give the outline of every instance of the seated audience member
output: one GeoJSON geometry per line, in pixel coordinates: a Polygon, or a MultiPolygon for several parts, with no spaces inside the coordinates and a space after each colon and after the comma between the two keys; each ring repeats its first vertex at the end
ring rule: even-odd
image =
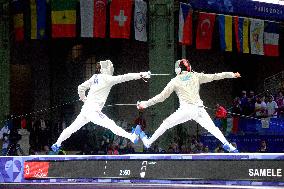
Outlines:
{"type": "Polygon", "coordinates": [[[270,117],[277,117],[277,112],[278,106],[276,102],[274,101],[274,97],[271,95],[270,94],[267,104],[267,116],[270,117]]]}
{"type": "Polygon", "coordinates": [[[124,149],[124,153],[127,154],[134,154],[135,152],[134,148],[131,142],[129,141],[127,144],[126,148],[124,149]]]}
{"type": "Polygon", "coordinates": [[[146,121],[143,115],[143,111],[141,110],[140,109],[138,117],[134,120],[134,124],[136,125],[140,125],[143,132],[144,130],[145,132],[146,126],[146,121]]]}
{"type": "Polygon", "coordinates": [[[277,107],[278,105],[277,115],[279,118],[283,118],[284,116],[284,97],[282,91],[279,91],[277,96],[276,99],[277,107]]]}
{"type": "MultiPolygon", "coordinates": [[[[210,146],[206,145],[203,150],[203,153],[210,153],[209,147],[210,146]]],[[[233,145],[233,144],[232,143],[232,145],[233,145]]]]}
{"type": "Polygon", "coordinates": [[[248,99],[247,94],[245,90],[243,90],[242,93],[240,100],[241,113],[245,115],[248,115],[248,99]]]}
{"type": "Polygon", "coordinates": [[[265,97],[256,96],[258,97],[256,97],[255,110],[255,115],[257,118],[261,118],[266,117],[266,112],[267,108],[266,104],[264,100],[265,100],[265,97]]]}
{"type": "Polygon", "coordinates": [[[107,152],[107,155],[119,155],[118,149],[118,145],[114,143],[110,145],[107,152]]]}
{"type": "Polygon", "coordinates": [[[233,122],[232,133],[235,134],[238,132],[239,128],[238,129],[239,122],[241,111],[240,102],[240,98],[238,97],[236,97],[233,102],[233,106],[231,111],[232,113],[233,122]]]}
{"type": "Polygon", "coordinates": [[[265,140],[262,140],[260,144],[259,150],[258,151],[262,153],[267,153],[268,152],[268,148],[265,140]]]}

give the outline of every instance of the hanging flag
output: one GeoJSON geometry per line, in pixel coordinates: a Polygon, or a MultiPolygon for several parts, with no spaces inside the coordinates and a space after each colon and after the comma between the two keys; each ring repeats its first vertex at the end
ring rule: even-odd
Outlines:
{"type": "Polygon", "coordinates": [[[198,23],[196,41],[196,48],[199,49],[211,49],[212,41],[212,37],[214,26],[214,25],[216,14],[210,13],[199,13],[198,23]]]}
{"type": "Polygon", "coordinates": [[[76,6],[77,0],[51,0],[51,8],[52,28],[52,37],[56,38],[61,37],[75,37],[76,35],[76,6]]]}
{"type": "Polygon", "coordinates": [[[80,0],[80,4],[81,22],[81,37],[92,37],[105,38],[106,28],[106,0],[80,0]]]}
{"type": "Polygon", "coordinates": [[[15,40],[16,41],[23,41],[24,39],[24,2],[21,0],[17,0],[12,2],[12,6],[13,22],[13,29],[15,40]]]}
{"type": "Polygon", "coordinates": [[[264,27],[264,21],[262,20],[255,19],[251,19],[250,30],[250,38],[251,54],[264,55],[263,43],[264,27]]]}
{"type": "Polygon", "coordinates": [[[265,22],[264,37],[264,55],[269,56],[279,56],[279,33],[280,29],[279,27],[279,23],[271,22],[265,22]]]}
{"type": "Polygon", "coordinates": [[[135,39],[139,41],[143,41],[146,42],[147,40],[147,27],[146,29],[147,23],[147,3],[142,0],[135,0],[135,4],[134,19],[135,35],[135,39]]]}
{"type": "Polygon", "coordinates": [[[219,26],[220,38],[220,42],[221,50],[224,51],[232,51],[232,16],[224,15],[220,15],[218,16],[219,22],[219,26]]]}
{"type": "Polygon", "coordinates": [[[124,38],[128,39],[130,36],[130,25],[131,21],[132,5],[132,0],[112,0],[110,7],[110,37],[113,38],[124,38]]]}
{"type": "Polygon", "coordinates": [[[179,42],[183,45],[192,45],[192,9],[190,5],[189,4],[181,3],[180,2],[179,20],[179,42]]]}
{"type": "Polygon", "coordinates": [[[249,53],[249,39],[248,37],[249,19],[247,18],[236,17],[238,16],[234,17],[234,23],[235,35],[237,48],[238,52],[249,53]]]}
{"type": "Polygon", "coordinates": [[[46,1],[44,0],[30,0],[31,21],[31,39],[42,39],[46,38],[46,1]]]}

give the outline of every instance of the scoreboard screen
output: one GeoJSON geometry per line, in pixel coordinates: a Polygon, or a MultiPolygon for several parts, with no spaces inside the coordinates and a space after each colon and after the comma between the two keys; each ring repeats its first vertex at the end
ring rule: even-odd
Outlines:
{"type": "Polygon", "coordinates": [[[190,159],[174,160],[152,160],[144,159],[146,160],[135,159],[123,160],[117,159],[119,160],[65,160],[35,161],[24,161],[24,179],[39,179],[62,178],[97,178],[130,179],[145,179],[150,180],[154,179],[163,180],[235,180],[244,181],[248,180],[253,181],[268,181],[283,182],[284,180],[283,175],[284,161],[278,160],[237,160],[219,160],[215,159],[209,160],[194,160],[190,159]]]}

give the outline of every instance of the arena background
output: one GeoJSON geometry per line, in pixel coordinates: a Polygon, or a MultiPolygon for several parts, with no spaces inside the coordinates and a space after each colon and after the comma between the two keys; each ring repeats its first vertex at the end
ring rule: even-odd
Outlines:
{"type": "MultiPolygon", "coordinates": [[[[10,23],[9,13],[5,8],[5,3],[1,2],[4,7],[0,29],[2,45],[0,49],[1,69],[1,118],[4,119],[5,114],[23,115],[32,112],[67,103],[67,105],[34,114],[33,117],[41,117],[51,120],[60,120],[63,116],[69,124],[79,112],[82,105],[80,102],[68,103],[74,100],[78,99],[77,86],[91,76],[94,70],[94,65],[97,61],[109,59],[114,63],[115,75],[149,70],[153,73],[172,73],[170,77],[152,77],[148,83],[141,80],[137,81],[132,81],[115,86],[111,91],[107,104],[124,103],[135,103],[139,100],[145,100],[159,93],[170,79],[175,76],[174,71],[174,62],[178,59],[185,57],[189,59],[195,72],[215,73],[227,71],[240,72],[243,77],[237,80],[227,79],[202,85],[200,93],[205,105],[214,109],[216,102],[230,108],[234,96],[239,96],[242,90],[253,90],[256,94],[263,93],[269,93],[264,87],[265,79],[281,72],[284,68],[283,49],[284,44],[283,35],[280,35],[280,57],[270,57],[237,53],[235,48],[232,52],[221,52],[219,42],[218,21],[216,20],[213,38],[213,48],[209,50],[196,50],[195,45],[185,48],[178,45],[178,15],[179,1],[160,1],[154,2],[149,2],[154,6],[149,11],[149,23],[148,42],[139,42],[134,39],[133,28],[130,40],[120,39],[110,39],[108,33],[106,39],[84,39],[79,37],[67,39],[48,39],[43,41],[27,39],[19,43],[15,43],[9,29],[10,23]]],[[[154,131],[164,118],[174,112],[178,105],[176,95],[172,95],[165,102],[150,108],[145,111],[148,128],[150,132],[154,131]]],[[[115,120],[122,119],[132,123],[138,112],[135,106],[117,106],[109,107],[104,110],[109,117],[115,120]]],[[[166,145],[183,130],[189,133],[196,133],[196,123],[189,122],[164,134],[160,139],[162,145],[166,145]]],[[[194,12],[194,29],[197,24],[197,12],[194,12]]],[[[208,111],[213,117],[214,111],[208,111]]],[[[279,80],[277,86],[283,85],[279,80]]],[[[281,33],[284,31],[282,22],[281,33]]],[[[274,86],[271,90],[276,90],[274,86]]]]}

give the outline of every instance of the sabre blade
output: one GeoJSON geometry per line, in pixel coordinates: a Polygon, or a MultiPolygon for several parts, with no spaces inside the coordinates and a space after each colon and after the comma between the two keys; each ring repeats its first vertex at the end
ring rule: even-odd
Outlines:
{"type": "Polygon", "coordinates": [[[151,76],[164,76],[171,75],[173,74],[151,74],[151,76]]]}
{"type": "Polygon", "coordinates": [[[104,105],[109,107],[110,106],[137,106],[137,104],[111,104],[109,105],[104,105]]]}

